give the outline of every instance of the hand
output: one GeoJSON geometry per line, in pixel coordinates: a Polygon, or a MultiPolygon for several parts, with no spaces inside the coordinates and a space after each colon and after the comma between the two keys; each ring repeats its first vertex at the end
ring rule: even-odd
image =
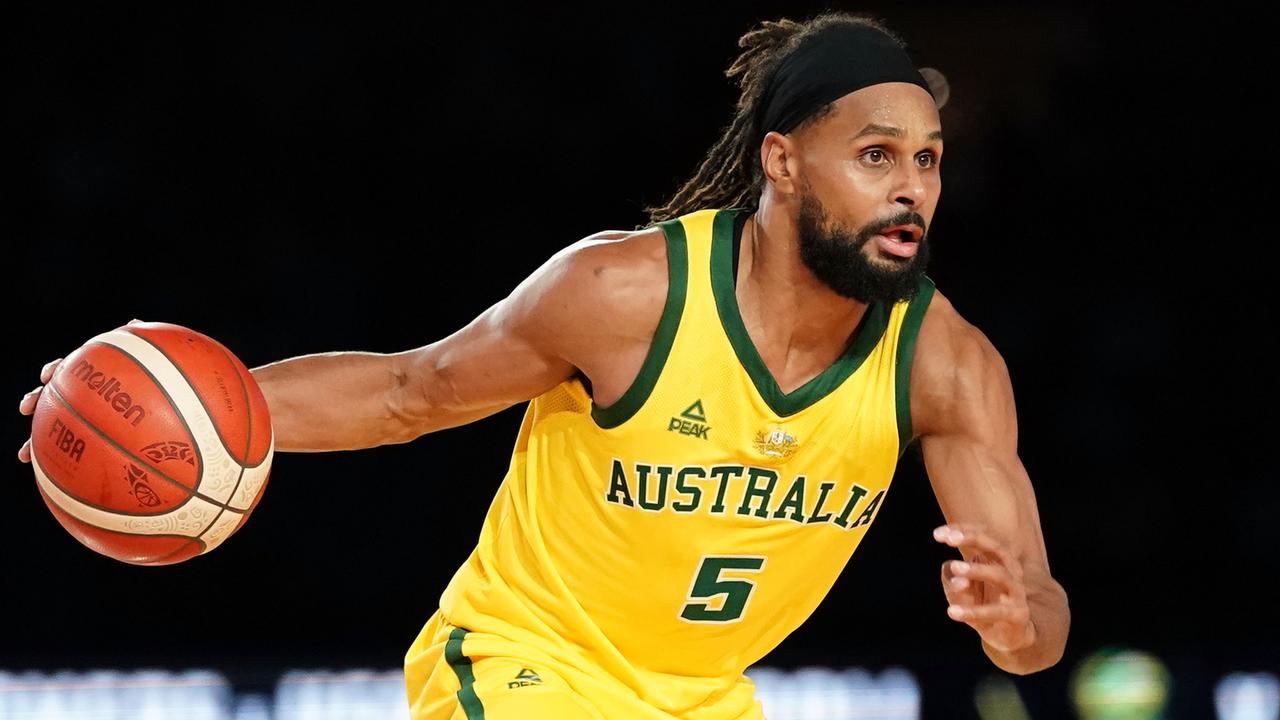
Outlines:
{"type": "MultiPolygon", "coordinates": [[[[42,392],[64,359],[58,358],[45,365],[42,369],[40,375],[41,384],[24,396],[19,405],[19,412],[23,415],[33,415],[42,392]]],[[[23,462],[28,464],[31,460],[31,442],[29,438],[18,451],[18,458],[23,462]]],[[[142,321],[136,319],[129,321],[129,325],[141,323],[142,321]]]]}
{"type": "MultiPolygon", "coordinates": [[[[22,415],[32,415],[45,385],[48,383],[62,362],[60,358],[45,364],[40,373],[40,385],[25,395],[20,402],[19,411],[22,415]]],[[[29,438],[18,451],[18,458],[23,462],[28,464],[31,460],[31,442],[29,438]]]]}
{"type": "Polygon", "coordinates": [[[1037,631],[1031,620],[1021,564],[1010,556],[1002,544],[983,531],[980,527],[965,525],[945,525],[934,530],[935,540],[961,550],[970,561],[950,560],[942,565],[942,584],[949,604],[948,615],[954,620],[965,623],[976,630],[986,644],[1001,652],[1013,652],[1033,645],[1037,631]]]}

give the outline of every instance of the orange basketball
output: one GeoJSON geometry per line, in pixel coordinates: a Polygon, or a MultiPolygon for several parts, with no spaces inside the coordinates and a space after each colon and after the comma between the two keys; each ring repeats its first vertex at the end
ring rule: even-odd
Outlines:
{"type": "Polygon", "coordinates": [[[255,507],[267,482],[275,444],[266,401],[248,369],[221,344],[195,331],[166,323],[138,323],[96,336],[65,359],[41,394],[32,425],[32,463],[40,493],[58,521],[81,543],[104,555],[132,564],[157,565],[176,563],[212,550],[238,529],[255,507]]]}

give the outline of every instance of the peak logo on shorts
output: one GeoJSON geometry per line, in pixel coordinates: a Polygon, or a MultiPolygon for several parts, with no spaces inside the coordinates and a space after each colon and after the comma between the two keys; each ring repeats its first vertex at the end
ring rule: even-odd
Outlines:
{"type": "Polygon", "coordinates": [[[508,689],[542,684],[542,680],[538,674],[532,670],[526,667],[521,669],[512,681],[508,682],[508,689]]]}

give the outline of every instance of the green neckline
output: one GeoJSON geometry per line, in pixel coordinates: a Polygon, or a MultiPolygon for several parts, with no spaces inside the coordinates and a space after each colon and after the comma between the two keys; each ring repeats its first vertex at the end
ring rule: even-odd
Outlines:
{"type": "Polygon", "coordinates": [[[608,429],[617,427],[635,415],[643,405],[656,385],[670,353],[685,305],[688,277],[687,239],[682,223],[677,219],[658,224],[664,233],[667,252],[668,274],[668,290],[663,312],[648,351],[636,378],[620,398],[609,406],[602,408],[592,402],[591,415],[599,428],[608,429]]]}
{"type": "Polygon", "coordinates": [[[917,295],[912,300],[906,311],[900,328],[896,356],[895,381],[895,399],[899,440],[899,458],[914,438],[910,408],[910,391],[909,384],[916,343],[923,320],[935,292],[935,284],[925,275],[919,282],[917,295]]]}
{"type": "Polygon", "coordinates": [[[713,234],[711,256],[711,286],[721,324],[742,366],[765,401],[777,415],[784,417],[796,414],[827,396],[859,368],[882,337],[888,325],[890,308],[882,302],[869,305],[845,352],[831,365],[809,381],[789,393],[783,392],[761,357],[745,327],[736,297],[733,264],[735,235],[735,218],[743,209],[731,209],[718,212],[713,221],[713,234]]]}

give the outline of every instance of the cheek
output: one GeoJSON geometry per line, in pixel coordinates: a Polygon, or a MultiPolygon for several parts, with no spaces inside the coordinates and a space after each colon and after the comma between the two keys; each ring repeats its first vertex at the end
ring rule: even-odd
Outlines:
{"type": "Polygon", "coordinates": [[[927,198],[924,204],[930,219],[939,202],[942,189],[941,177],[936,173],[926,176],[925,182],[925,186],[927,193],[927,198]]]}
{"type": "Polygon", "coordinates": [[[883,203],[889,184],[888,173],[879,173],[869,171],[855,160],[839,163],[837,170],[831,177],[832,195],[840,206],[860,215],[875,214],[876,209],[883,203]]]}

